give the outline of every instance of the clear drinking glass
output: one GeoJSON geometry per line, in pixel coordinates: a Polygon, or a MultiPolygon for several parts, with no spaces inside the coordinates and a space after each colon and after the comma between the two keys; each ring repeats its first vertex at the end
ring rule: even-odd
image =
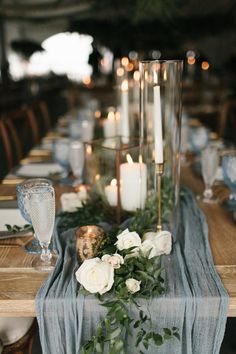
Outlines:
{"type": "MultiPolygon", "coordinates": [[[[25,181],[20,184],[16,185],[17,196],[18,206],[23,217],[29,224],[32,224],[31,218],[29,212],[28,190],[30,188],[38,186],[38,187],[43,186],[51,186],[52,184],[53,183],[49,180],[44,178],[36,178],[32,179],[29,179],[25,181]]],[[[41,248],[39,244],[36,235],[35,238],[25,246],[25,248],[26,252],[34,254],[38,254],[41,253],[41,248]]]]}
{"type": "Polygon", "coordinates": [[[84,148],[83,143],[82,143],[79,141],[73,141],[70,143],[69,152],[69,160],[71,168],[72,171],[75,178],[76,178],[73,184],[73,186],[76,186],[82,183],[82,179],[84,163],[84,148]]]}
{"type": "Polygon", "coordinates": [[[200,199],[205,203],[217,203],[218,199],[213,197],[213,195],[212,186],[216,178],[216,175],[219,163],[219,156],[218,151],[215,147],[209,146],[203,150],[201,156],[201,160],[202,174],[205,186],[204,190],[203,195],[198,197],[200,199]]]}
{"type": "Polygon", "coordinates": [[[208,146],[209,138],[209,130],[202,126],[199,127],[196,127],[192,128],[190,136],[190,141],[193,152],[197,153],[196,154],[200,153],[202,149],[206,148],[207,144],[208,146]]]}
{"type": "Polygon", "coordinates": [[[224,181],[227,186],[229,187],[230,191],[229,199],[225,202],[224,202],[223,206],[228,210],[235,211],[236,209],[236,151],[230,151],[232,152],[225,153],[223,157],[222,164],[224,181]]]}
{"type": "Polygon", "coordinates": [[[39,187],[33,187],[28,190],[29,212],[33,226],[41,247],[42,251],[39,259],[34,260],[32,264],[37,270],[44,271],[49,271],[53,269],[55,264],[55,257],[52,256],[49,246],[51,239],[53,231],[55,219],[55,197],[54,188],[51,186],[43,186],[39,187]]]}
{"type": "Polygon", "coordinates": [[[66,178],[68,174],[69,160],[68,162],[69,154],[69,139],[65,138],[56,140],[55,141],[53,145],[53,157],[55,161],[59,163],[62,167],[64,171],[63,175],[62,173],[62,178],[66,178]]]}

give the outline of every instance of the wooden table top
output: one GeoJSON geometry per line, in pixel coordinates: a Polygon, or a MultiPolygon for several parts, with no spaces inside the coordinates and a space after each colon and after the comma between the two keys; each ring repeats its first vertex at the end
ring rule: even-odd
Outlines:
{"type": "MultiPolygon", "coordinates": [[[[20,316],[22,317],[35,316],[35,296],[43,281],[47,278],[48,274],[35,271],[31,266],[32,261],[35,256],[27,254],[21,246],[28,240],[21,239],[20,242],[13,239],[6,241],[9,246],[3,246],[3,241],[0,242],[0,316],[20,316]]],[[[216,268],[230,296],[228,316],[232,317],[236,317],[236,223],[234,222],[231,214],[225,211],[218,205],[208,205],[200,203],[206,215],[209,227],[209,239],[216,268]]],[[[203,184],[200,178],[194,175],[188,167],[182,167],[182,182],[186,185],[192,188],[195,193],[201,193],[203,189],[203,184]]],[[[3,184],[0,187],[0,197],[4,195],[14,195],[15,191],[15,185],[3,184]]],[[[220,199],[224,198],[228,191],[221,185],[214,188],[215,192],[220,199]]],[[[56,196],[58,201],[60,193],[68,190],[68,187],[61,188],[56,187],[56,196]]]]}

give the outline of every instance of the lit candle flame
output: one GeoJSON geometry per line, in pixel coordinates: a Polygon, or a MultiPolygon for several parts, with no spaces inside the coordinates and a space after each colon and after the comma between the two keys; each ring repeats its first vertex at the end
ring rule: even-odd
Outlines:
{"type": "Polygon", "coordinates": [[[126,157],[127,161],[129,164],[133,164],[133,160],[130,154],[127,154],[126,157]]]}
{"type": "Polygon", "coordinates": [[[121,60],[121,64],[124,66],[127,66],[129,63],[129,59],[127,57],[123,57],[121,60]]]}
{"type": "Polygon", "coordinates": [[[128,80],[124,80],[121,85],[121,90],[124,91],[128,91],[128,80]]]}
{"type": "Polygon", "coordinates": [[[114,180],[113,178],[110,184],[112,186],[116,186],[117,185],[117,181],[114,177],[114,180]]]}
{"type": "Polygon", "coordinates": [[[101,111],[97,110],[98,111],[95,111],[94,115],[96,118],[100,118],[101,116],[101,111]]]}
{"type": "Polygon", "coordinates": [[[100,180],[100,174],[96,174],[95,179],[96,181],[100,180]]]}
{"type": "Polygon", "coordinates": [[[120,77],[124,75],[124,69],[120,67],[119,69],[118,67],[116,72],[118,77],[120,77]]]}
{"type": "Polygon", "coordinates": [[[138,82],[140,77],[139,71],[134,71],[133,77],[136,82],[138,82]]]}
{"type": "Polygon", "coordinates": [[[116,120],[120,120],[120,112],[118,110],[115,114],[116,120]]]}
{"type": "Polygon", "coordinates": [[[210,66],[208,62],[207,61],[203,61],[201,64],[202,71],[203,70],[208,70],[210,66]]]}
{"type": "Polygon", "coordinates": [[[190,56],[189,56],[187,60],[188,64],[190,65],[194,65],[196,61],[196,59],[194,57],[190,56]]]}
{"type": "Polygon", "coordinates": [[[93,230],[92,227],[88,227],[88,231],[87,229],[88,234],[91,234],[93,230]]]}
{"type": "Polygon", "coordinates": [[[91,145],[87,145],[86,149],[86,153],[89,155],[93,154],[92,153],[92,149],[91,145]]]}
{"type": "Polygon", "coordinates": [[[109,111],[108,114],[107,118],[109,119],[107,120],[115,120],[115,113],[113,111],[109,111]]]}

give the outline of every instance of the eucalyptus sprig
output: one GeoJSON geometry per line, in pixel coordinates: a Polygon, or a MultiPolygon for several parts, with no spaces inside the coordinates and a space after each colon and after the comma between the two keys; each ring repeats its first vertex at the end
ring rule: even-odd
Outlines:
{"type": "Polygon", "coordinates": [[[34,230],[32,226],[33,225],[28,224],[22,225],[24,226],[12,225],[14,226],[7,224],[5,224],[6,227],[8,231],[12,232],[13,234],[16,233],[25,231],[26,232],[30,232],[30,231],[34,232],[34,230]]]}

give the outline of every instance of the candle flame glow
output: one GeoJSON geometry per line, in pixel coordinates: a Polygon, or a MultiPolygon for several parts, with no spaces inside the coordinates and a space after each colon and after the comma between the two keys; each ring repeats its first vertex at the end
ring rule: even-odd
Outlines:
{"type": "Polygon", "coordinates": [[[139,71],[134,71],[133,77],[136,82],[139,81],[140,76],[139,71]]]}
{"type": "Polygon", "coordinates": [[[96,181],[100,180],[100,174],[96,174],[95,179],[96,181]]]}
{"type": "Polygon", "coordinates": [[[91,234],[93,230],[92,231],[92,227],[88,227],[88,231],[87,229],[88,234],[91,234]]]}
{"type": "Polygon", "coordinates": [[[133,164],[133,160],[130,154],[127,154],[126,157],[127,161],[129,164],[133,164]]]}
{"type": "Polygon", "coordinates": [[[127,57],[123,57],[121,60],[121,64],[124,66],[127,66],[129,63],[129,59],[127,57]]]}
{"type": "Polygon", "coordinates": [[[101,111],[97,110],[98,111],[95,111],[94,115],[96,118],[100,118],[101,116],[101,111]]]}
{"type": "Polygon", "coordinates": [[[115,113],[113,111],[109,111],[108,114],[107,118],[109,119],[107,120],[115,120],[115,113]]]}
{"type": "Polygon", "coordinates": [[[121,85],[121,90],[124,91],[128,91],[128,80],[124,80],[121,85]]]}
{"type": "Polygon", "coordinates": [[[210,66],[209,63],[210,62],[204,61],[201,63],[201,66],[202,70],[208,70],[210,66]]]}
{"type": "Polygon", "coordinates": [[[113,178],[110,184],[112,186],[116,186],[117,185],[117,181],[114,177],[114,180],[113,178]]]}
{"type": "Polygon", "coordinates": [[[189,56],[187,60],[188,64],[190,65],[194,65],[196,61],[196,59],[194,57],[190,56],[189,56]]]}
{"type": "Polygon", "coordinates": [[[93,154],[92,153],[92,149],[91,145],[87,145],[86,149],[86,153],[89,155],[93,154]]]}
{"type": "Polygon", "coordinates": [[[120,120],[120,112],[118,110],[115,114],[116,120],[120,120]]]}
{"type": "Polygon", "coordinates": [[[124,69],[120,67],[119,69],[118,67],[116,72],[118,77],[119,76],[120,77],[124,75],[124,69]]]}

